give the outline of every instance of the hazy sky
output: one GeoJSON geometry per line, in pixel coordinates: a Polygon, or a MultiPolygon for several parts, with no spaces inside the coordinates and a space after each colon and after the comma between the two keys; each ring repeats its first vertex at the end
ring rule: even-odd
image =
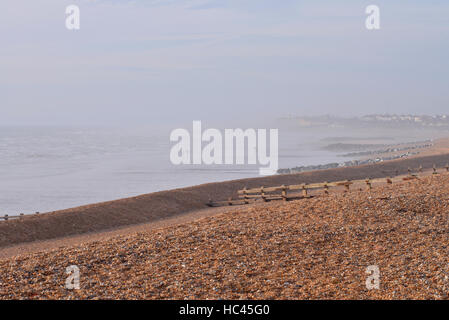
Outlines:
{"type": "Polygon", "coordinates": [[[278,0],[69,0],[1,0],[0,8],[0,124],[125,124],[166,123],[174,119],[195,120],[274,116],[316,114],[354,115],[377,112],[404,113],[449,113],[449,1],[416,0],[324,1],[278,0]],[[379,5],[381,12],[381,31],[368,31],[365,27],[365,7],[371,4],[379,5]],[[65,28],[65,6],[78,4],[81,11],[81,30],[71,32],[65,28]]]}

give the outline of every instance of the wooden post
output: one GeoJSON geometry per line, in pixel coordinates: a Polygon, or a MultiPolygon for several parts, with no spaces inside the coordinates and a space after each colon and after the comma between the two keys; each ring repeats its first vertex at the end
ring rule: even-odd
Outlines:
{"type": "Polygon", "coordinates": [[[287,190],[285,185],[282,185],[282,195],[283,201],[287,201],[287,190]]]}
{"type": "Polygon", "coordinates": [[[368,177],[365,181],[367,186],[367,190],[370,191],[372,189],[372,185],[370,180],[368,177]]]}
{"type": "Polygon", "coordinates": [[[261,196],[264,202],[268,201],[266,199],[264,188],[264,185],[263,187],[262,185],[261,189],[260,193],[261,191],[261,196]]]}
{"type": "Polygon", "coordinates": [[[244,203],[247,204],[249,203],[247,194],[247,190],[246,186],[243,190],[244,196],[244,203]]]}
{"type": "Polygon", "coordinates": [[[438,174],[437,170],[435,165],[433,165],[433,173],[431,174],[435,175],[438,174]]]}
{"type": "Polygon", "coordinates": [[[326,195],[329,194],[329,190],[328,183],[327,180],[324,184],[324,192],[326,195]]]}
{"type": "Polygon", "coordinates": [[[302,185],[302,193],[303,197],[307,197],[308,195],[307,189],[305,185],[302,185]]]}

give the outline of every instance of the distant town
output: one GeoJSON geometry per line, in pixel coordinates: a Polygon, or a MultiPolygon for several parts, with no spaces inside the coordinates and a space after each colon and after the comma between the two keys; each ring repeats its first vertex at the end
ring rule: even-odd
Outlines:
{"type": "Polygon", "coordinates": [[[293,121],[300,126],[304,127],[329,126],[333,127],[360,126],[395,127],[423,127],[427,128],[444,127],[449,128],[449,115],[418,115],[408,114],[404,115],[388,114],[374,114],[358,117],[346,118],[327,115],[323,116],[292,116],[280,119],[283,120],[293,121]]]}
{"type": "Polygon", "coordinates": [[[374,114],[361,117],[362,121],[381,123],[408,124],[418,124],[422,126],[433,127],[449,126],[449,115],[436,115],[432,116],[428,115],[391,115],[387,114],[383,115],[374,114]]]}

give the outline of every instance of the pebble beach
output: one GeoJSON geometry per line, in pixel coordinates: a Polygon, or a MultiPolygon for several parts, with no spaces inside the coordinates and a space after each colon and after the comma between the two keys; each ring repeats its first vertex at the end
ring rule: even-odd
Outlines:
{"type": "Polygon", "coordinates": [[[245,207],[183,224],[97,241],[30,254],[25,254],[0,260],[0,298],[5,299],[447,299],[449,280],[449,218],[449,175],[445,173],[396,184],[374,187],[371,192],[356,190],[287,202],[274,202],[245,207]],[[366,267],[375,265],[380,271],[380,289],[366,289],[366,267]],[[65,283],[67,278],[66,267],[76,265],[80,271],[80,289],[67,289],[65,283]]]}

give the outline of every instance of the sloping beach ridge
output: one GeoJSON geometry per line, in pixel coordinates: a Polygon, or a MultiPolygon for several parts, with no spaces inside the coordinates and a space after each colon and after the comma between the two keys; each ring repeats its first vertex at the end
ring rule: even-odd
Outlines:
{"type": "Polygon", "coordinates": [[[308,183],[329,182],[350,179],[380,178],[398,174],[407,174],[409,168],[417,168],[421,166],[425,169],[431,169],[435,164],[438,168],[445,166],[449,161],[449,139],[441,139],[436,142],[434,148],[425,152],[420,156],[368,165],[314,171],[295,174],[288,174],[204,184],[190,187],[152,193],[129,198],[99,203],[42,214],[27,216],[21,219],[0,221],[0,247],[8,246],[21,243],[52,239],[89,233],[97,233],[140,224],[151,223],[177,217],[208,208],[206,204],[211,200],[226,200],[230,197],[236,197],[238,190],[245,187],[249,188],[296,184],[301,183],[308,183]]]}

